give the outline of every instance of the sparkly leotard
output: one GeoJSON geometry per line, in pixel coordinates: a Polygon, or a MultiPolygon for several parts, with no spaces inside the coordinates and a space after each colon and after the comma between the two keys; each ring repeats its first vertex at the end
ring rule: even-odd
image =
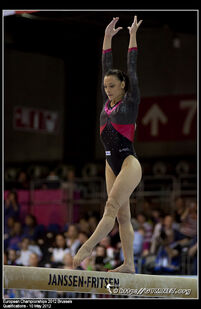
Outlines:
{"type": "Polygon", "coordinates": [[[137,156],[134,149],[133,142],[138,111],[138,107],[140,102],[140,95],[136,71],[137,55],[137,48],[133,47],[128,50],[127,67],[128,65],[127,72],[129,79],[129,90],[125,94],[122,100],[116,103],[115,106],[111,107],[107,96],[104,90],[103,81],[105,75],[108,70],[112,68],[112,50],[110,49],[103,51],[102,58],[102,89],[104,104],[100,116],[100,132],[101,140],[104,146],[107,161],[116,176],[119,174],[124,159],[129,155],[137,156]]]}

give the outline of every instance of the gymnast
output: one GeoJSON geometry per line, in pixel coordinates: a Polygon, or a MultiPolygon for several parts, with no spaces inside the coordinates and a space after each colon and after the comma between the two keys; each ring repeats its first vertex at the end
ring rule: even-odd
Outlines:
{"type": "Polygon", "coordinates": [[[114,28],[119,19],[118,17],[114,18],[106,28],[103,44],[102,57],[102,88],[104,105],[100,115],[100,136],[105,150],[106,160],[105,170],[107,194],[108,196],[102,218],[91,236],[83,245],[74,257],[73,262],[74,268],[77,268],[83,260],[91,254],[93,249],[112,229],[117,218],[124,259],[123,264],[115,269],[110,270],[114,272],[131,273],[135,273],[133,245],[134,233],[131,223],[130,206],[129,198],[134,190],[141,181],[142,174],[142,170],[133,146],[133,142],[140,99],[140,95],[136,70],[137,60],[137,50],[136,33],[142,21],[137,22],[137,16],[135,16],[131,27],[128,27],[130,37],[129,44],[127,62],[127,74],[119,70],[112,68],[112,37],[120,31],[122,27],[114,28]]]}

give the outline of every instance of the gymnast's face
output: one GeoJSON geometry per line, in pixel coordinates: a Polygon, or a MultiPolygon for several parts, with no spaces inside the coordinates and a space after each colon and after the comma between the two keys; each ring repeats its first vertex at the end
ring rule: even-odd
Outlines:
{"type": "Polygon", "coordinates": [[[124,91],[125,83],[124,81],[120,81],[115,75],[109,75],[104,77],[104,88],[107,95],[110,101],[115,101],[115,99],[120,97],[121,96],[125,94],[125,89],[124,91]]]}

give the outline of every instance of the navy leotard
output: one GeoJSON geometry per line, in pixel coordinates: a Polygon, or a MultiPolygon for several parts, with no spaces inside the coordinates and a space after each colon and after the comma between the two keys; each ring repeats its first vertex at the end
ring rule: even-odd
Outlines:
{"type": "Polygon", "coordinates": [[[133,144],[136,122],[140,100],[140,95],[136,71],[137,55],[137,49],[136,47],[128,49],[127,67],[127,72],[129,79],[129,90],[125,94],[122,100],[116,103],[112,108],[105,92],[103,83],[104,77],[107,71],[112,68],[112,50],[110,49],[103,51],[102,58],[102,91],[104,104],[100,116],[100,137],[105,149],[106,159],[116,176],[119,174],[124,159],[129,155],[137,156],[133,144]]]}

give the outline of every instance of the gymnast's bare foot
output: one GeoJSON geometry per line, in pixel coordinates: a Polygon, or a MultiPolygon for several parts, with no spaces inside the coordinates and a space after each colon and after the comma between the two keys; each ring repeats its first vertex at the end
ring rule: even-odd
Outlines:
{"type": "Polygon", "coordinates": [[[135,267],[133,266],[131,266],[123,264],[122,265],[112,270],[109,270],[109,272],[116,272],[125,273],[129,273],[134,274],[135,272],[135,267]]]}
{"type": "Polygon", "coordinates": [[[83,245],[78,251],[76,255],[74,256],[73,261],[73,267],[74,269],[78,267],[84,259],[85,259],[89,256],[91,255],[92,251],[92,250],[87,247],[83,245]]]}

